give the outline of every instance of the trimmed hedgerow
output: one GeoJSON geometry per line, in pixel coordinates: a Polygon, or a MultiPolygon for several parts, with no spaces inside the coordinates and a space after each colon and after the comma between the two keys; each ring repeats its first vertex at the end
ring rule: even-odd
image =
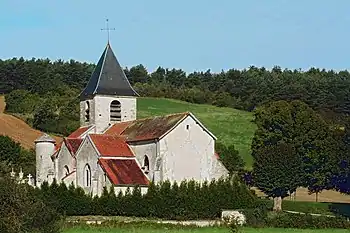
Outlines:
{"type": "Polygon", "coordinates": [[[321,216],[306,214],[281,213],[267,219],[267,226],[271,227],[282,228],[302,228],[307,229],[305,228],[312,229],[310,228],[318,229],[329,228],[333,228],[350,229],[350,223],[347,219],[340,217],[333,217],[321,216]]]}
{"type": "Polygon", "coordinates": [[[63,214],[70,216],[98,215],[111,216],[124,216],[149,217],[171,219],[210,219],[219,218],[223,209],[236,209],[255,208],[258,200],[256,196],[243,184],[237,180],[227,180],[221,179],[217,181],[205,182],[201,185],[194,181],[184,181],[179,184],[166,181],[159,184],[151,183],[146,194],[142,195],[139,187],[132,188],[128,188],[125,194],[120,193],[116,195],[113,189],[108,190],[104,189],[101,197],[93,197],[86,195],[82,189],[71,186],[67,188],[63,183],[58,185],[55,181],[49,186],[46,182],[41,188],[37,190],[39,196],[49,205],[53,207],[63,214]]]}
{"type": "Polygon", "coordinates": [[[277,213],[269,211],[267,203],[261,202],[257,208],[247,209],[241,210],[246,217],[246,226],[259,228],[263,227],[282,228],[289,228],[310,229],[315,228],[313,229],[333,228],[350,229],[350,222],[345,218],[338,216],[333,216],[335,217],[317,215],[305,214],[299,213],[301,214],[282,212],[277,213]]]}

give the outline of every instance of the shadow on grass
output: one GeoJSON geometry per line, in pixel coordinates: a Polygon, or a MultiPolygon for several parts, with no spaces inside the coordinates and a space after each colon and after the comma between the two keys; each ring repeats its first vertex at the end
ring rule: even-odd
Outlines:
{"type": "MultiPolygon", "coordinates": [[[[282,208],[283,210],[299,212],[304,213],[314,214],[329,215],[341,216],[343,217],[350,218],[350,203],[325,202],[309,202],[299,201],[283,200],[282,204],[282,208]]],[[[272,210],[273,205],[273,201],[271,200],[265,200],[268,208],[272,210]]]]}
{"type": "Polygon", "coordinates": [[[329,211],[334,214],[340,216],[347,217],[345,218],[350,218],[350,203],[328,203],[329,207],[329,211]]]}

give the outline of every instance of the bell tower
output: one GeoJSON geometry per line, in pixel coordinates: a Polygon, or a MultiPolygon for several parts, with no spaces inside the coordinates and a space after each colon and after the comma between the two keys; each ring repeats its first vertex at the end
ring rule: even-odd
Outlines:
{"type": "Polygon", "coordinates": [[[102,133],[111,125],[117,123],[136,119],[136,99],[139,95],[132,87],[127,78],[114,53],[109,42],[109,40],[93,72],[87,85],[80,95],[80,126],[95,125],[96,129],[96,133],[102,133]]]}

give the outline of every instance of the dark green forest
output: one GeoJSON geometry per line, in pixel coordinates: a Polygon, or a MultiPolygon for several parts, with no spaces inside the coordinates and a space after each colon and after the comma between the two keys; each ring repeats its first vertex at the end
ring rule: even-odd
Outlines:
{"type": "MultiPolygon", "coordinates": [[[[319,113],[326,119],[341,125],[345,117],[349,112],[350,88],[350,73],[346,71],[323,70],[312,68],[306,71],[282,69],[278,66],[270,70],[253,66],[243,70],[232,69],[218,73],[213,73],[209,70],[205,72],[197,72],[187,73],[180,69],[175,69],[158,67],[154,72],[148,73],[146,67],[141,64],[130,68],[125,68],[125,72],[130,81],[141,96],[162,97],[172,98],[194,103],[205,103],[220,106],[231,107],[243,110],[250,111],[266,103],[279,100],[301,100],[319,113]]],[[[14,58],[7,60],[0,60],[0,94],[6,94],[7,112],[14,113],[26,120],[36,128],[50,132],[66,135],[78,126],[78,95],[87,82],[94,68],[95,64],[82,63],[74,60],[66,61],[59,60],[55,61],[36,59],[26,60],[22,58],[14,58]],[[46,122],[51,122],[49,126],[46,122]]]]}

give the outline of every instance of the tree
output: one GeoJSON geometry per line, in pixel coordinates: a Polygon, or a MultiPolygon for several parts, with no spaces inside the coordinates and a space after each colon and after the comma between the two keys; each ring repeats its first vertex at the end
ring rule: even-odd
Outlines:
{"type": "MultiPolygon", "coordinates": [[[[298,100],[289,102],[285,101],[278,101],[270,103],[256,110],[255,115],[255,121],[257,125],[257,129],[254,136],[252,144],[252,154],[254,159],[260,152],[258,151],[270,146],[275,146],[280,143],[289,144],[294,148],[296,155],[302,159],[301,168],[300,184],[318,192],[323,188],[327,187],[329,171],[333,170],[333,160],[334,154],[329,148],[333,147],[333,143],[332,136],[329,125],[313,110],[306,104],[298,100]],[[327,164],[326,168],[318,167],[320,163],[327,164]],[[317,176],[318,178],[317,185],[314,179],[317,176]],[[315,183],[318,189],[314,189],[315,183]]],[[[296,191],[292,188],[290,192],[296,191]]],[[[278,160],[277,156],[275,159],[278,160]]]]}
{"type": "Polygon", "coordinates": [[[239,154],[239,152],[235,149],[234,145],[225,146],[225,145],[219,142],[215,144],[215,149],[219,156],[220,160],[229,172],[231,176],[232,175],[237,172],[241,171],[244,168],[245,164],[242,158],[239,154]]]}
{"type": "Polygon", "coordinates": [[[40,130],[52,132],[56,131],[54,130],[56,126],[55,125],[57,118],[56,107],[52,99],[46,99],[45,101],[40,104],[37,108],[34,113],[33,126],[38,129],[40,130]]]}
{"type": "Polygon", "coordinates": [[[297,154],[293,145],[285,143],[278,143],[275,145],[268,145],[261,148],[254,153],[253,174],[254,184],[267,195],[275,200],[273,209],[276,211],[282,211],[282,199],[287,196],[288,196],[291,191],[295,191],[297,187],[301,185],[301,166],[302,162],[301,157],[297,154]]]}
{"type": "Polygon", "coordinates": [[[18,162],[20,157],[21,149],[21,148],[20,144],[14,141],[9,137],[0,135],[0,161],[3,161],[7,163],[8,164],[14,164],[18,162]]]}
{"type": "Polygon", "coordinates": [[[338,147],[339,148],[338,153],[339,157],[336,160],[336,165],[338,166],[338,170],[332,174],[331,187],[342,193],[349,194],[350,194],[350,152],[350,118],[347,118],[346,124],[345,124],[344,128],[338,131],[337,138],[339,138],[339,142],[338,147]]]}

